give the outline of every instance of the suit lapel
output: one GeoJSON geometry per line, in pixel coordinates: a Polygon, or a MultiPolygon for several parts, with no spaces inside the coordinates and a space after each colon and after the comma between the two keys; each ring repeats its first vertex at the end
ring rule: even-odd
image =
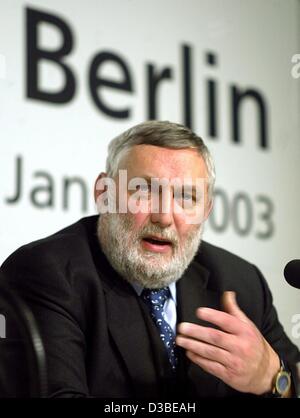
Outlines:
{"type": "Polygon", "coordinates": [[[151,344],[151,339],[149,335],[148,329],[142,319],[143,315],[138,298],[131,286],[123,282],[106,287],[107,315],[108,327],[116,346],[126,365],[127,371],[131,378],[135,393],[137,397],[145,397],[158,396],[158,385],[154,362],[153,352],[151,344]]]}
{"type": "Polygon", "coordinates": [[[197,262],[193,261],[181,279],[177,282],[177,292],[178,314],[178,322],[191,322],[203,325],[203,322],[195,316],[195,310],[199,307],[203,306],[220,309],[220,293],[210,290],[207,286],[210,274],[208,270],[197,262]]]}
{"type": "Polygon", "coordinates": [[[137,397],[158,397],[160,389],[159,384],[159,377],[161,374],[162,365],[165,361],[164,356],[164,348],[155,327],[145,306],[144,307],[131,285],[124,281],[112,267],[101,250],[95,231],[95,224],[94,229],[89,235],[91,249],[95,265],[102,282],[106,301],[107,317],[107,325],[111,336],[115,343],[115,346],[124,362],[128,373],[131,378],[135,393],[137,397]]]}
{"type": "MultiPolygon", "coordinates": [[[[177,305],[178,324],[181,322],[190,322],[205,326],[213,326],[197,318],[195,312],[198,307],[209,307],[215,309],[221,309],[220,303],[221,293],[211,290],[207,287],[210,272],[196,261],[193,261],[184,275],[178,282],[177,287],[177,305]]],[[[179,374],[180,378],[187,389],[188,393],[203,397],[210,396],[216,396],[217,392],[217,387],[220,382],[220,380],[207,373],[198,366],[191,362],[187,358],[183,350],[179,348],[179,374]]]]}

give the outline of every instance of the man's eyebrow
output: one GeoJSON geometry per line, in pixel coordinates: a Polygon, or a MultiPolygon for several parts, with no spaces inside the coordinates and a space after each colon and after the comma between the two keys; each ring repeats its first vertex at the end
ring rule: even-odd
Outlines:
{"type": "MultiPolygon", "coordinates": [[[[132,178],[139,178],[145,180],[150,186],[151,184],[151,182],[158,183],[162,180],[162,179],[157,176],[152,176],[148,174],[141,174],[132,178]]],[[[185,189],[186,187],[186,192],[192,192],[193,195],[196,194],[197,188],[195,185],[195,184],[188,182],[183,182],[181,185],[182,189],[185,189]]],[[[172,178],[171,181],[171,186],[176,188],[176,181],[173,185],[172,182],[172,178]]]]}
{"type": "Polygon", "coordinates": [[[142,175],[132,177],[132,179],[136,178],[138,179],[142,179],[146,181],[146,182],[150,184],[150,183],[152,183],[150,182],[155,180],[156,181],[160,179],[156,176],[155,178],[155,176],[151,177],[150,175],[146,175],[140,174],[142,175]]]}

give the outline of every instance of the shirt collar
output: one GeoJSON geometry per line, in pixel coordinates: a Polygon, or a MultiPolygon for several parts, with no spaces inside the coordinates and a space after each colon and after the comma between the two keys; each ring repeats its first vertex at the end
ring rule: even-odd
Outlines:
{"type": "MultiPolygon", "coordinates": [[[[170,291],[171,297],[175,303],[176,305],[176,282],[173,282],[168,286],[170,291]]],[[[136,292],[138,296],[141,296],[142,290],[143,292],[144,287],[137,283],[131,283],[132,286],[136,292]]]]}

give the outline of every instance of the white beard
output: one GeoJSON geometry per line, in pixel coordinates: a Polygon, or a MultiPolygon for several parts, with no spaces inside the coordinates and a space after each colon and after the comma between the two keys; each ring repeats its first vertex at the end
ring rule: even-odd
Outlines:
{"type": "Polygon", "coordinates": [[[115,214],[111,213],[101,215],[98,220],[97,233],[100,244],[103,251],[112,266],[127,282],[140,284],[142,287],[151,288],[163,288],[176,281],[180,278],[193,259],[200,245],[203,229],[201,224],[194,229],[185,239],[184,245],[180,245],[179,237],[175,231],[167,228],[161,228],[154,224],[150,223],[137,232],[134,232],[132,219],[126,214],[115,214]],[[157,235],[172,242],[172,255],[161,253],[156,253],[143,250],[141,246],[142,238],[147,235],[157,235]]]}

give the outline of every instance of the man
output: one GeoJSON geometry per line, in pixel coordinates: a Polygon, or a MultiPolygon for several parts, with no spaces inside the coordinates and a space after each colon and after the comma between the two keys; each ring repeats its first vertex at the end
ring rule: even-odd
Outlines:
{"type": "Polygon", "coordinates": [[[17,289],[32,309],[38,323],[47,355],[50,396],[57,397],[194,397],[246,395],[274,396],[292,396],[294,391],[290,375],[296,362],[300,360],[299,352],[285,334],[272,304],[272,296],[265,280],[257,268],[238,257],[201,240],[204,223],[211,211],[213,186],[215,174],[212,159],[202,139],[183,126],[168,122],[149,121],[133,127],[113,140],[109,147],[106,172],[99,175],[95,185],[95,200],[101,215],[82,219],[75,224],[49,237],[22,247],[6,260],[1,269],[9,284],[17,289]]]}

